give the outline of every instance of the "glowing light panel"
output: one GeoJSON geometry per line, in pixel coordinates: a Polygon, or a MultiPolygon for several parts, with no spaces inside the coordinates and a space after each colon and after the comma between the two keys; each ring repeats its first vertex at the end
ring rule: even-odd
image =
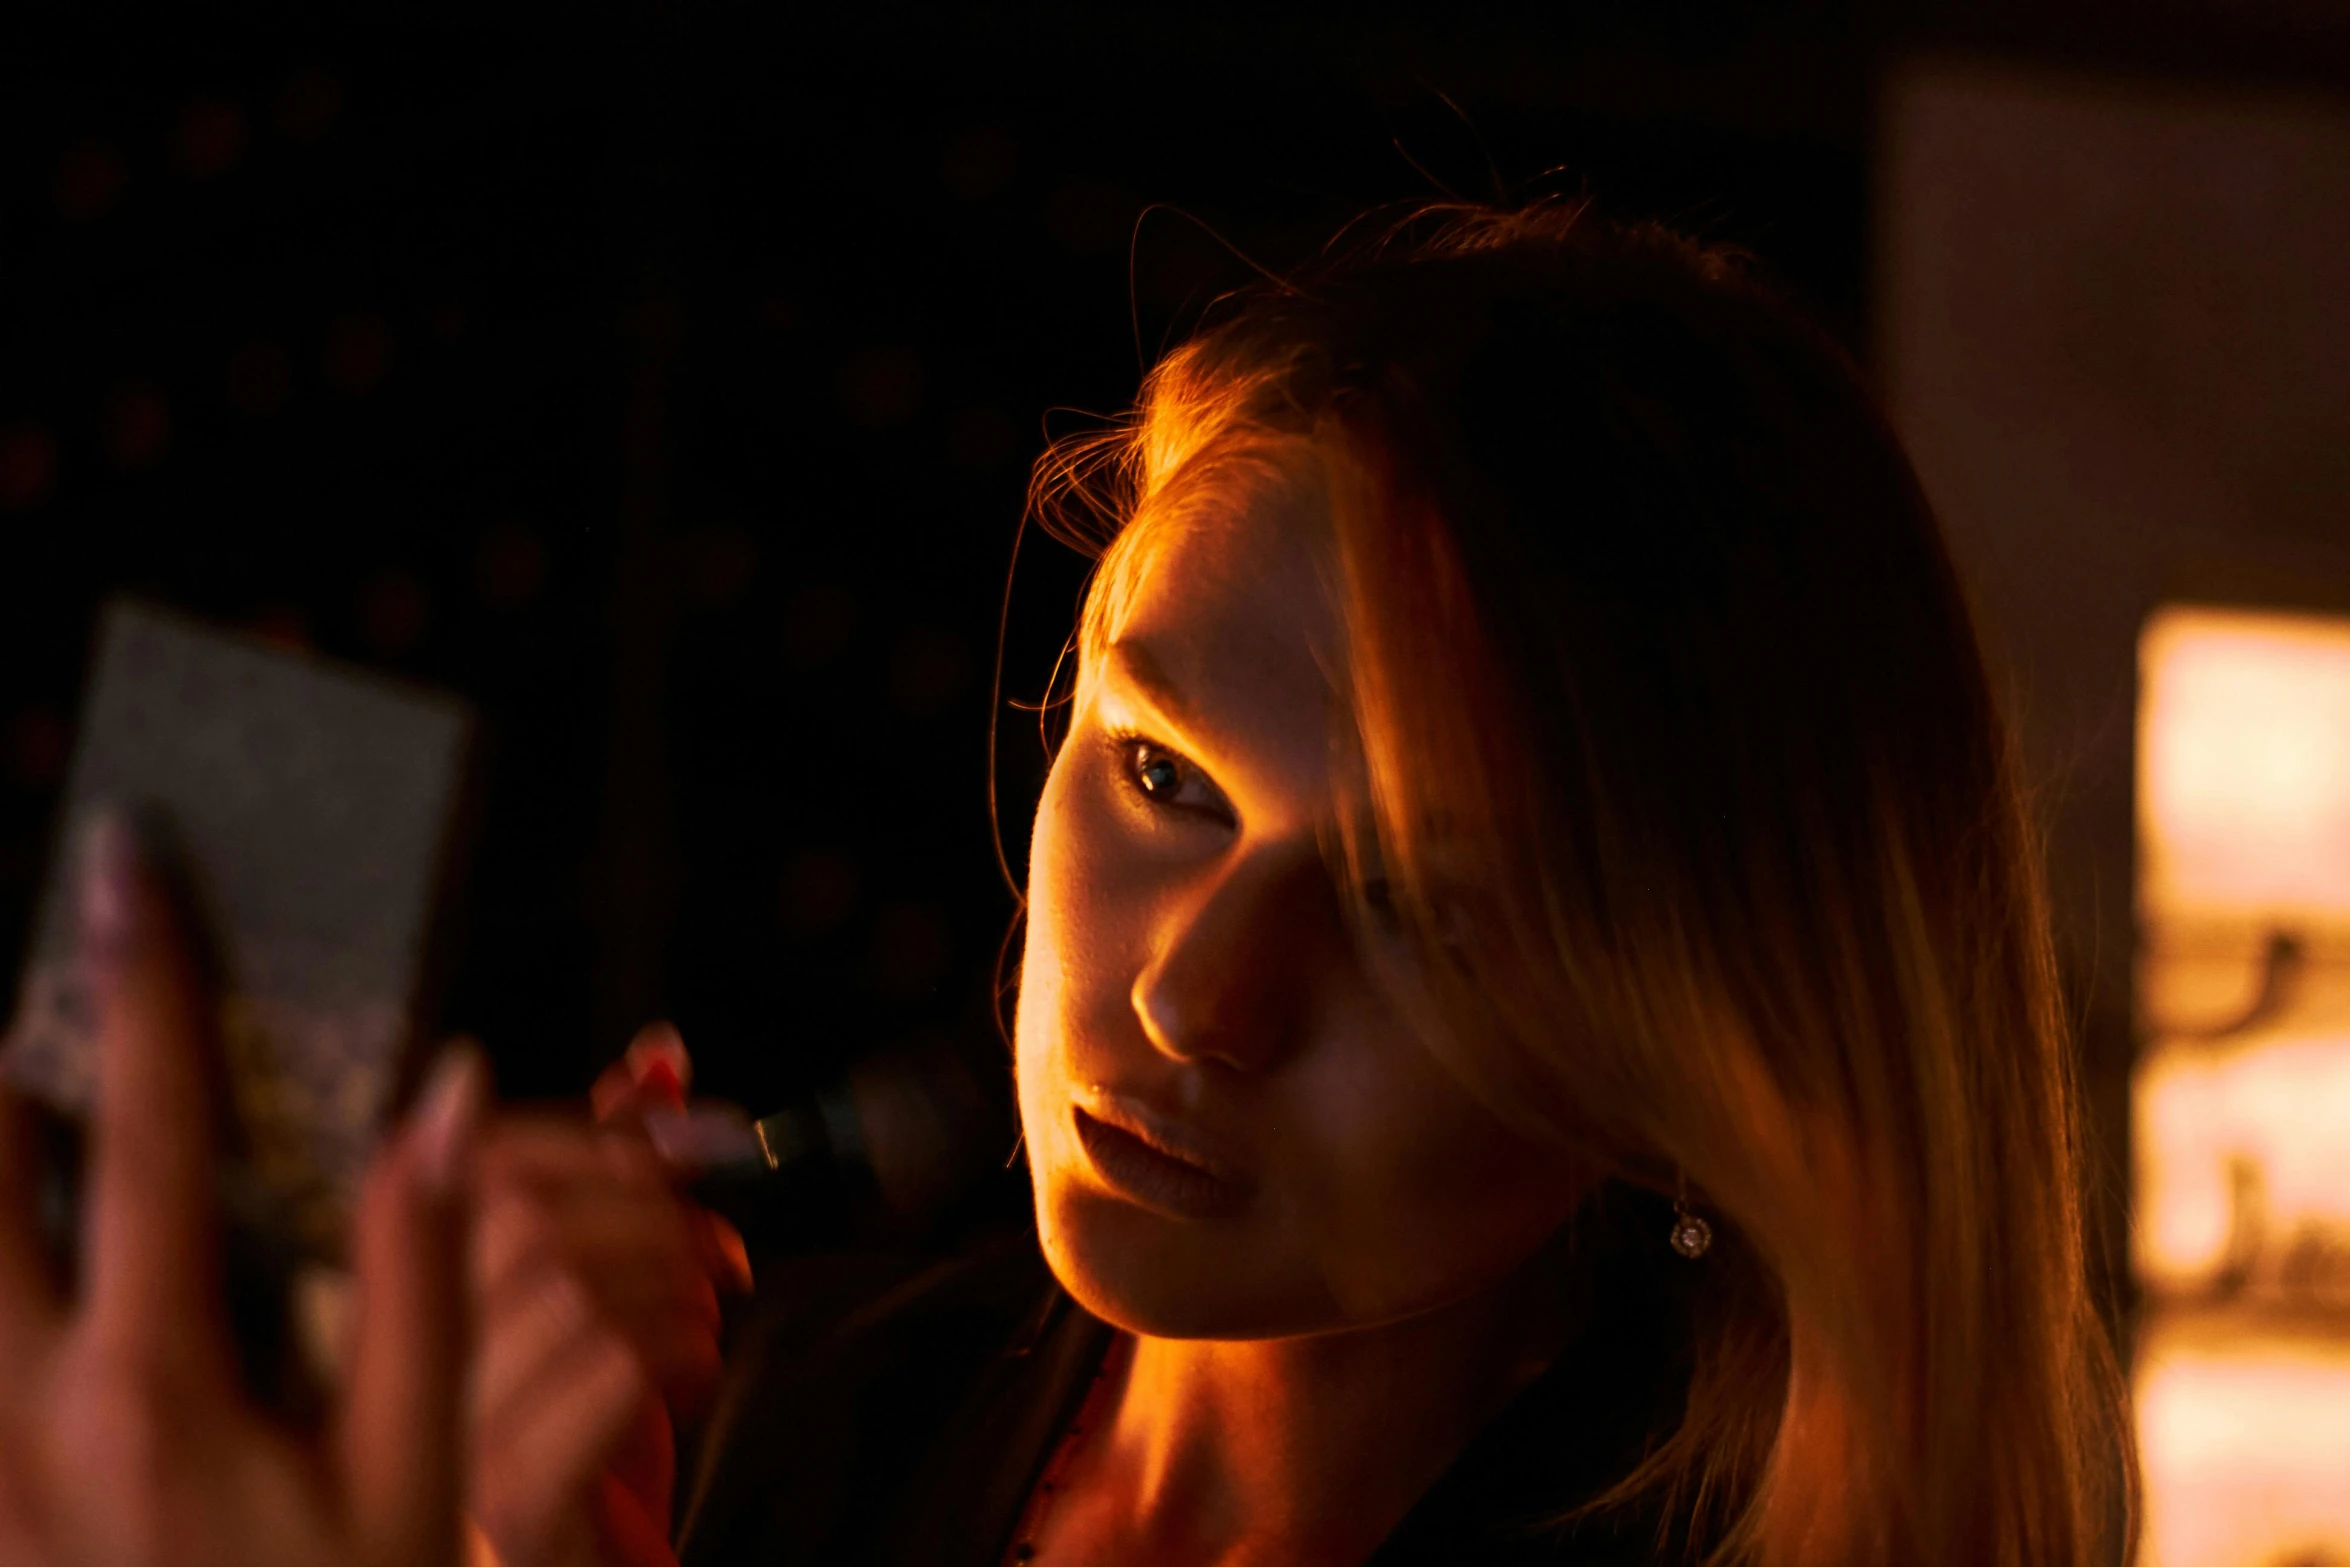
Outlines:
{"type": "Polygon", "coordinates": [[[2150,619],[2140,642],[2138,999],[2145,1038],[2134,1080],[2134,1260],[2148,1299],[2134,1375],[2145,1493],[2147,1567],[2285,1567],[2350,1562],[2350,619],[2174,607],[2150,619]]]}
{"type": "Polygon", "coordinates": [[[2342,1561],[2350,1535],[2350,1345],[2156,1328],[2142,1349],[2135,1386],[2147,1503],[2142,1567],[2277,1567],[2342,1561]]]}
{"type": "Polygon", "coordinates": [[[2244,1292],[2302,1296],[2314,1304],[2350,1306],[2350,1229],[2350,1036],[2274,1038],[2223,1052],[2174,1047],[2151,1052],[2138,1073],[2134,1096],[2138,1166],[2135,1238],[2140,1276],[2165,1293],[2244,1292]]]}
{"type": "Polygon", "coordinates": [[[2210,914],[2335,923],[2350,920],[2350,620],[2197,608],[2171,608],[2151,618],[2140,641],[2139,768],[2142,902],[2172,917],[2210,914]]]}

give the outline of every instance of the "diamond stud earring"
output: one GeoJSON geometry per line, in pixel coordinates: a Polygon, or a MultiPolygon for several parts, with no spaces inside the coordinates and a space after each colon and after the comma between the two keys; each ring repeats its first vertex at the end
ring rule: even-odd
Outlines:
{"type": "Polygon", "coordinates": [[[1693,1261],[1702,1257],[1710,1248],[1713,1236],[1710,1224],[1691,1210],[1688,1204],[1686,1175],[1679,1176],[1674,1207],[1674,1223],[1669,1235],[1669,1242],[1675,1252],[1684,1258],[1693,1261]]]}

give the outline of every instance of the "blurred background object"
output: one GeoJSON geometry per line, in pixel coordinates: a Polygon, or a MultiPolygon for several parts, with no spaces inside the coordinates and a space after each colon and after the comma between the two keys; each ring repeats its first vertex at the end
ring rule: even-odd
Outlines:
{"type": "MultiPolygon", "coordinates": [[[[445,1023],[485,1039],[509,1093],[577,1094],[648,1016],[681,1023],[704,1091],[766,1112],[883,1060],[958,1060],[987,1094],[1008,1156],[997,964],[1014,908],[988,836],[988,678],[1027,460],[1074,409],[1120,407],[1146,358],[1255,261],[1280,268],[1374,202],[1572,191],[1758,252],[1875,373],[1947,522],[2023,725],[2091,1092],[2101,1281],[2135,1358],[2148,1456],[2150,1559],[2167,1567],[2350,1561],[2342,1271],[2345,991],[2341,634],[2350,576],[2350,10],[2328,0],[1704,0],[1672,7],[1095,8],[1056,4],[802,9],[785,25],[674,7],[540,24],[209,26],[18,46],[0,70],[0,952],[21,950],[67,759],[96,600],[115,587],[464,694],[485,715],[485,813],[445,1023]]],[[[1009,603],[1005,695],[1034,698],[1065,638],[1082,565],[1032,540],[1009,603]]],[[[1013,866],[1044,761],[1030,715],[1007,710],[996,777],[1013,866]]]]}
{"type": "Polygon", "coordinates": [[[2049,823],[2057,910],[2112,1191],[2129,1195],[2129,1225],[2109,1228],[2105,1255],[2131,1332],[2146,1489],[2146,1560],[2161,1567],[2247,1567],[2350,1560],[2350,280],[2350,102],[2305,85],[2097,76],[1984,62],[1913,59],[1888,76],[1877,185],[1879,356],[1900,422],[1970,574],[2013,695],[2049,823]]]}
{"type": "Polygon", "coordinates": [[[2140,1052],[2134,1078],[2136,1276],[2147,1291],[2136,1373],[2154,1560],[2177,1563],[2325,1559],[2350,1547],[2350,1118],[2350,617],[2172,607],[2157,612],[2142,634],[2138,738],[2140,1052]]]}

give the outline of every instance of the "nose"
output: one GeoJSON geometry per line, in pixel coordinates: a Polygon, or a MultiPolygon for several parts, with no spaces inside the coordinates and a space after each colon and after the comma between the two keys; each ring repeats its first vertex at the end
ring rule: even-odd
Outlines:
{"type": "Polygon", "coordinates": [[[1182,1061],[1215,1061],[1238,1071],[1264,1072],[1296,1046],[1304,1031],[1312,997],[1340,937],[1336,904],[1319,856],[1311,851],[1278,850],[1229,857],[1204,882],[1171,908],[1157,933],[1156,948],[1135,979],[1130,1000],[1145,1034],[1160,1053],[1182,1061]]]}

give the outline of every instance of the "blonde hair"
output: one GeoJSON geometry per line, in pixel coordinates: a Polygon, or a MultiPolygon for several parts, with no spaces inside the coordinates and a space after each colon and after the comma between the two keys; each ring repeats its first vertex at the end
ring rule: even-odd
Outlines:
{"type": "Polygon", "coordinates": [[[1047,527],[1102,554],[1080,624],[1080,659],[1099,649],[1162,521],[1288,484],[1322,496],[1346,641],[1336,672],[1360,736],[1376,841],[1333,844],[1337,877],[1361,898],[1369,863],[1424,953],[1419,1014],[1431,1048],[1500,1115],[1584,1153],[1606,1177],[1659,1191],[1684,1178],[1718,1232],[1695,1301],[1687,1407],[1642,1463],[1590,1508],[1659,1507],[1681,1540],[1722,1561],[2073,1564],[2127,1555],[2133,1462],[2112,1354],[2085,1280],[2077,1101],[2032,832],[1955,573],[1905,459],[1840,352],[1755,283],[1737,256],[1558,205],[1511,211],[1429,207],[1283,283],[1238,296],[1152,372],[1130,417],[1047,451],[1032,494],[1047,527]]]}

